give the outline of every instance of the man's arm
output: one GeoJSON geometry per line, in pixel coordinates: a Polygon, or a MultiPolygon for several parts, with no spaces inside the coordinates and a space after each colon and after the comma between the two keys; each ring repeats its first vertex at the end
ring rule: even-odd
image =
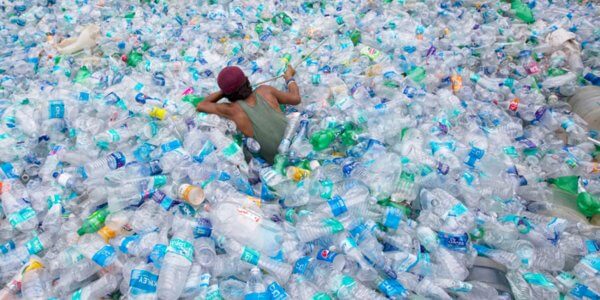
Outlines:
{"type": "Polygon", "coordinates": [[[212,114],[216,114],[220,116],[226,117],[230,115],[230,104],[217,104],[218,101],[225,97],[222,92],[218,91],[210,94],[201,102],[197,104],[196,109],[198,111],[212,114]]]}
{"type": "Polygon", "coordinates": [[[301,98],[298,85],[293,78],[295,71],[290,64],[287,69],[284,75],[284,79],[289,82],[287,88],[288,88],[288,92],[279,91],[279,90],[271,87],[273,95],[277,98],[278,102],[282,104],[297,105],[301,103],[301,98]]]}

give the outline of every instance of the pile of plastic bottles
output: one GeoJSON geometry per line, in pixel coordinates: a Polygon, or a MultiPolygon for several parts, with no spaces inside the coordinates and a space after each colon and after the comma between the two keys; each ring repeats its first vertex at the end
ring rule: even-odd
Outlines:
{"type": "MultiPolygon", "coordinates": [[[[489,1],[485,0],[282,1],[46,0],[16,1],[0,1],[0,271],[1,299],[95,299],[106,297],[133,299],[398,299],[420,296],[433,299],[600,299],[600,229],[588,222],[600,213],[600,177],[598,132],[589,129],[564,100],[584,85],[600,85],[600,8],[592,1],[536,0],[489,1]],[[239,65],[254,83],[282,74],[288,64],[296,62],[302,105],[284,108],[290,123],[272,167],[257,157],[245,162],[243,147],[256,152],[256,142],[239,134],[231,120],[196,112],[195,105],[216,88],[216,74],[226,65],[239,65]]],[[[284,89],[283,81],[271,81],[273,86],[284,89]]]]}

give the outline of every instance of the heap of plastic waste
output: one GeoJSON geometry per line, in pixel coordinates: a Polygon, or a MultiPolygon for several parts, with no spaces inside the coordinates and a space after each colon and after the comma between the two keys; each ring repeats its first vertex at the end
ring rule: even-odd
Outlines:
{"type": "MultiPolygon", "coordinates": [[[[600,165],[593,159],[600,151],[598,132],[590,129],[565,100],[583,86],[600,84],[600,8],[594,1],[539,0],[481,1],[460,0],[306,1],[234,1],[0,0],[0,299],[95,299],[106,297],[133,299],[399,299],[419,296],[432,299],[600,299],[600,229],[595,224],[600,213],[600,165]],[[195,105],[217,89],[216,76],[223,66],[239,65],[254,84],[282,74],[289,63],[298,63],[296,79],[301,90],[302,104],[282,108],[290,122],[272,167],[257,157],[245,161],[244,146],[256,153],[256,141],[243,137],[231,120],[196,112],[195,105]]],[[[285,91],[283,80],[268,83],[285,91]]]]}

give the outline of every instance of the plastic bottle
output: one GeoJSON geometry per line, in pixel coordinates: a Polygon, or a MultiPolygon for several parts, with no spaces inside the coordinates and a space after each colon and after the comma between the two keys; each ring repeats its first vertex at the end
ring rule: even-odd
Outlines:
{"type": "Polygon", "coordinates": [[[157,294],[160,299],[173,299],[178,298],[183,291],[186,279],[194,258],[193,234],[190,221],[184,218],[174,218],[173,229],[174,234],[169,243],[165,257],[161,267],[157,284],[157,294]]]}

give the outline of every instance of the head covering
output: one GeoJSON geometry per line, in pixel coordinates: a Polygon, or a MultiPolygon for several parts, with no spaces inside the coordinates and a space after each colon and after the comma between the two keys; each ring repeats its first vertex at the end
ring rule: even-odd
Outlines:
{"type": "Polygon", "coordinates": [[[230,94],[237,91],[247,80],[247,78],[244,73],[239,67],[235,66],[229,66],[222,69],[218,75],[217,80],[218,85],[221,90],[224,94],[230,94]]]}

